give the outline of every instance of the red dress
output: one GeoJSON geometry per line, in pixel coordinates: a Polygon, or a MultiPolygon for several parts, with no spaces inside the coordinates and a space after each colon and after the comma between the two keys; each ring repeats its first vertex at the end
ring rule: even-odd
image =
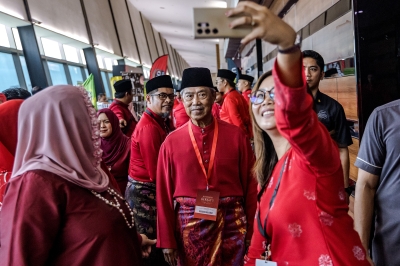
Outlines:
{"type": "MultiPolygon", "coordinates": [[[[41,170],[32,170],[10,180],[7,188],[3,207],[0,213],[0,235],[1,239],[0,258],[1,265],[91,265],[102,266],[125,265],[142,265],[141,252],[141,237],[136,232],[136,227],[129,229],[123,217],[119,211],[94,195],[88,190],[65,180],[58,176],[49,172],[41,170]]],[[[122,201],[118,199],[128,220],[131,221],[128,210],[122,201]]],[[[100,193],[108,199],[112,199],[108,193],[100,193]]]]}
{"type": "MultiPolygon", "coordinates": [[[[283,85],[274,70],[276,99],[275,104],[275,115],[279,131],[290,143],[292,147],[278,162],[273,172],[265,191],[262,195],[259,208],[262,227],[266,230],[271,246],[272,260],[281,265],[317,265],[321,266],[368,265],[364,249],[357,233],[353,228],[353,220],[347,213],[346,194],[343,187],[343,175],[337,146],[324,126],[319,122],[316,114],[313,110],[312,97],[306,93],[306,82],[301,88],[290,88],[283,85]],[[287,162],[283,172],[278,192],[269,214],[264,228],[264,222],[269,209],[272,196],[278,182],[280,173],[287,157],[287,162]]],[[[249,265],[255,265],[255,259],[259,259],[261,254],[265,252],[266,239],[262,236],[256,218],[254,232],[248,254],[244,261],[249,265]]]]}

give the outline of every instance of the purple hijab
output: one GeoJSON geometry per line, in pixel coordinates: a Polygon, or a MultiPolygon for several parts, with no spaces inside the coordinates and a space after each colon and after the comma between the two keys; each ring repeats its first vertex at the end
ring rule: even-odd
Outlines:
{"type": "Polygon", "coordinates": [[[109,184],[109,179],[106,173],[100,167],[101,156],[100,141],[96,112],[93,107],[87,93],[83,87],[76,87],[68,85],[58,85],[47,88],[43,93],[38,93],[24,101],[19,111],[18,120],[18,138],[12,178],[31,170],[41,169],[55,174],[70,182],[82,187],[99,192],[105,191],[109,184]]]}
{"type": "Polygon", "coordinates": [[[101,138],[101,148],[103,152],[102,158],[104,163],[108,166],[113,166],[116,162],[122,158],[126,159],[126,155],[130,150],[130,138],[124,135],[119,125],[119,121],[118,117],[114,113],[114,112],[107,108],[98,111],[97,116],[99,116],[102,112],[106,115],[111,124],[112,132],[110,136],[106,138],[101,138]]]}

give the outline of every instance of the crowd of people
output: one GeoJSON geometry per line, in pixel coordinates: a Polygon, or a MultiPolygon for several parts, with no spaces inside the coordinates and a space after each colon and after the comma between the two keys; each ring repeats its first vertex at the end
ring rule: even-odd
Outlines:
{"type": "Polygon", "coordinates": [[[131,80],[122,80],[114,83],[115,99],[109,105],[104,94],[98,97],[99,107],[97,112],[83,87],[61,85],[35,89],[35,95],[16,89],[5,91],[0,96],[0,265],[245,265],[374,265],[368,253],[374,198],[376,193],[377,224],[372,248],[375,265],[396,265],[400,264],[398,233],[400,229],[396,201],[384,206],[393,195],[397,180],[392,177],[399,171],[396,124],[392,123],[400,113],[398,100],[375,110],[369,121],[356,163],[360,170],[355,202],[355,221],[348,215],[349,179],[349,146],[352,142],[342,105],[318,90],[324,75],[324,60],[317,52],[309,50],[301,52],[300,41],[291,27],[265,7],[245,1],[229,12],[227,16],[248,15],[234,20],[230,26],[253,25],[253,31],[241,41],[244,45],[257,37],[278,46],[279,51],[272,71],[263,73],[252,88],[254,77],[240,73],[237,82],[235,73],[225,69],[218,70],[215,87],[209,69],[198,67],[183,70],[181,87],[175,93],[170,75],[162,75],[149,80],[146,85],[146,109],[139,120],[129,107],[133,97],[131,80]]]}

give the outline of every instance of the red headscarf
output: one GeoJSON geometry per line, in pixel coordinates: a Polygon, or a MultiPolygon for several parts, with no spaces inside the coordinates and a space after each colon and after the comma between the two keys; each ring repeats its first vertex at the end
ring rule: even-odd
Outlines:
{"type": "Polygon", "coordinates": [[[5,188],[7,182],[11,176],[14,160],[15,152],[17,144],[17,136],[18,112],[23,100],[10,100],[0,105],[0,204],[1,204],[5,188]]]}
{"type": "Polygon", "coordinates": [[[119,126],[119,121],[118,117],[114,113],[114,112],[107,108],[98,111],[97,116],[99,116],[102,112],[106,115],[111,124],[112,128],[112,132],[110,136],[106,138],[101,138],[101,148],[103,151],[102,158],[104,163],[108,166],[113,166],[116,162],[122,158],[126,158],[127,153],[130,151],[130,138],[124,135],[119,126]]]}

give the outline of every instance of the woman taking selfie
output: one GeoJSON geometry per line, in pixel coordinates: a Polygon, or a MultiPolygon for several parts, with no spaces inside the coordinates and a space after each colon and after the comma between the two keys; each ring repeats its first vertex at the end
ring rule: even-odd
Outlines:
{"type": "MultiPolygon", "coordinates": [[[[303,74],[300,44],[293,29],[266,8],[250,2],[240,2],[237,7],[227,15],[247,15],[233,21],[231,27],[248,24],[253,26],[253,31],[241,41],[247,43],[256,38],[278,45],[279,51],[272,74],[266,73],[261,77],[252,91],[250,110],[253,122],[256,162],[254,170],[259,182],[259,202],[255,222],[255,228],[250,248],[245,259],[246,265],[255,265],[257,259],[265,257],[266,249],[270,249],[269,259],[280,265],[369,265],[368,258],[357,233],[353,229],[353,222],[347,213],[348,209],[343,184],[343,175],[337,146],[332,140],[328,132],[319,121],[312,108],[314,100],[307,94],[305,78],[303,74]]],[[[257,265],[263,265],[260,260],[257,265]]]]}

